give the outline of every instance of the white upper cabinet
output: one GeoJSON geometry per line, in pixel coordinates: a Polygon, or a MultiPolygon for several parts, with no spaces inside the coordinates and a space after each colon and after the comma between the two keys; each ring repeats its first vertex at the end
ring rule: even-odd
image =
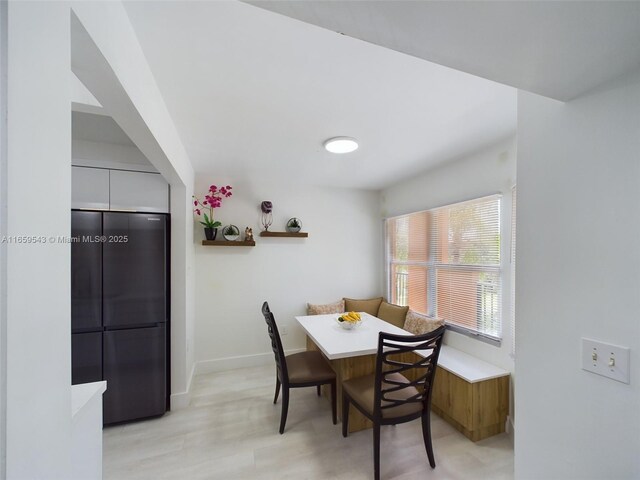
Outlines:
{"type": "Polygon", "coordinates": [[[73,166],[72,171],[72,208],[115,210],[165,213],[169,213],[169,188],[167,183],[160,174],[73,166]]]}
{"type": "Polygon", "coordinates": [[[111,170],[110,185],[110,210],[132,210],[148,212],[169,212],[169,199],[168,184],[160,174],[125,171],[115,170],[111,170]]]}
{"type": "Polygon", "coordinates": [[[72,208],[102,209],[109,210],[109,170],[93,168],[79,167],[72,167],[72,208]]]}

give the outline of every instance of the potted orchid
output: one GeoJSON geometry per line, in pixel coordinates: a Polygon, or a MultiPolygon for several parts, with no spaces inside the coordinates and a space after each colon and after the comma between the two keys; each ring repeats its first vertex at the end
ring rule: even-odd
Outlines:
{"type": "Polygon", "coordinates": [[[203,200],[198,199],[197,197],[193,196],[194,207],[194,213],[198,215],[198,216],[203,215],[204,221],[199,221],[204,227],[205,235],[207,240],[215,240],[217,233],[217,229],[222,223],[218,221],[214,221],[214,217],[213,213],[215,208],[221,207],[223,198],[227,198],[232,196],[232,187],[228,185],[219,188],[215,185],[211,185],[203,200]],[[208,210],[208,214],[207,216],[206,210],[208,210]]]}

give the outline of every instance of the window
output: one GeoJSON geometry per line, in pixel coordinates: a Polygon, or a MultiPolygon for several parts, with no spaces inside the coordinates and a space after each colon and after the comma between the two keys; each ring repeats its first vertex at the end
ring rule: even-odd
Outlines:
{"type": "Polygon", "coordinates": [[[500,196],[496,195],[393,218],[387,220],[387,240],[389,283],[389,297],[393,303],[409,306],[412,310],[432,316],[442,317],[449,325],[496,340],[501,338],[501,275],[500,252],[500,196]]]}

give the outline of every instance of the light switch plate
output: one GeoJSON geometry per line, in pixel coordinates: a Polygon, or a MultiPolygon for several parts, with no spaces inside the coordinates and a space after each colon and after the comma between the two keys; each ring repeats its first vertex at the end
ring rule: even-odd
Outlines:
{"type": "Polygon", "coordinates": [[[601,375],[626,384],[630,383],[630,348],[610,344],[586,338],[582,338],[582,350],[581,354],[582,364],[582,369],[601,375]]]}

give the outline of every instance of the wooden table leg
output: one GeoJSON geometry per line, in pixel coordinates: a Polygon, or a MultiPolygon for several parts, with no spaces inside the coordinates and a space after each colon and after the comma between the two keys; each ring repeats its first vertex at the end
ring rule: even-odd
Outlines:
{"type": "MultiPolygon", "coordinates": [[[[336,373],[337,395],[337,408],[338,418],[342,421],[342,382],[348,379],[367,375],[375,373],[375,363],[376,355],[366,355],[328,361],[336,373]]],[[[352,405],[349,414],[349,433],[354,432],[370,428],[374,425],[352,405]]],[[[319,350],[318,346],[307,336],[307,350],[319,350]]],[[[329,398],[329,386],[323,386],[322,392],[325,397],[329,398]]]]}
{"type": "MultiPolygon", "coordinates": [[[[375,373],[375,367],[376,355],[367,355],[329,361],[336,373],[338,389],[338,399],[337,403],[338,413],[341,420],[342,406],[342,382],[349,379],[368,375],[375,373]]],[[[365,416],[351,404],[349,414],[349,433],[374,427],[372,423],[365,416]]]]}

